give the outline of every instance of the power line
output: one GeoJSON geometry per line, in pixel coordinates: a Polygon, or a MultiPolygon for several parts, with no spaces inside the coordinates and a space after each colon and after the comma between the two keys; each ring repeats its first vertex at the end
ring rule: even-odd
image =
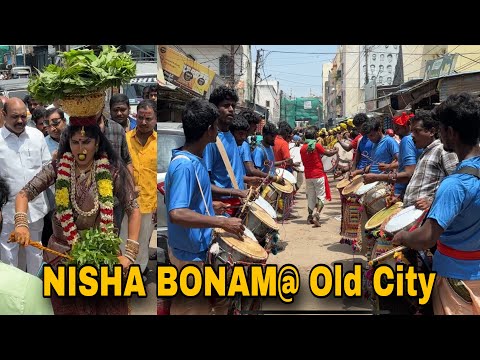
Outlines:
{"type": "MultiPolygon", "coordinates": [[[[339,52],[305,52],[297,51],[299,52],[291,51],[270,50],[271,53],[289,53],[300,54],[331,55],[335,55],[339,52]]],[[[415,52],[409,53],[402,53],[405,55],[429,55],[432,50],[441,45],[437,45],[426,53],[420,53],[420,54],[415,52]]],[[[387,54],[393,52],[391,51],[375,51],[371,50],[377,54],[387,54]]],[[[346,51],[343,53],[358,54],[362,52],[361,50],[360,50],[358,51],[346,51]]],[[[463,53],[466,54],[479,54],[479,52],[474,52],[472,53],[463,53]]],[[[382,45],[373,45],[377,47],[382,45]]]]}

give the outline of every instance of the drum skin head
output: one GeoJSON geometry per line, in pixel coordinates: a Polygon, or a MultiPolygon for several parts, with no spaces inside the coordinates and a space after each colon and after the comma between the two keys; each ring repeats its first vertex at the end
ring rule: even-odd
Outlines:
{"type": "Polygon", "coordinates": [[[397,202],[390,207],[388,208],[384,208],[375,214],[369,219],[365,225],[365,229],[367,230],[371,230],[376,228],[380,226],[386,219],[395,213],[400,211],[403,205],[403,203],[401,202],[397,202]]]}
{"type": "Polygon", "coordinates": [[[345,188],[350,182],[350,180],[348,179],[343,179],[338,182],[336,186],[338,190],[345,188]]]}
{"type": "Polygon", "coordinates": [[[294,188],[292,184],[286,179],[284,179],[285,183],[285,185],[283,185],[273,182],[270,184],[274,189],[279,191],[283,193],[289,194],[293,192],[294,188]]]}
{"type": "Polygon", "coordinates": [[[371,183],[362,185],[358,190],[357,188],[356,194],[360,196],[365,194],[366,193],[370,190],[374,188],[378,185],[379,181],[376,181],[371,183]]]}
{"type": "Polygon", "coordinates": [[[249,212],[252,214],[268,227],[276,231],[277,231],[281,228],[279,226],[266,211],[257,204],[255,203],[250,202],[248,206],[249,206],[249,212]]]}
{"type": "Polygon", "coordinates": [[[296,184],[297,180],[293,174],[287,170],[282,168],[277,168],[275,169],[276,175],[277,175],[283,178],[293,184],[296,184]]]}
{"type": "Polygon", "coordinates": [[[261,196],[258,196],[256,200],[254,201],[256,205],[260,206],[263,210],[264,210],[274,219],[278,218],[275,210],[266,199],[261,196]]]}
{"type": "Polygon", "coordinates": [[[245,227],[244,234],[244,235],[248,237],[258,243],[258,241],[253,233],[250,229],[246,228],[245,227]]]}
{"type": "Polygon", "coordinates": [[[385,226],[385,231],[390,234],[394,234],[413,225],[423,214],[423,210],[416,209],[414,205],[413,205],[404,209],[391,218],[385,226]]]}
{"type": "Polygon", "coordinates": [[[364,185],[363,180],[363,176],[359,176],[361,177],[355,178],[342,190],[342,195],[346,196],[352,194],[354,194],[360,187],[364,185]]]}
{"type": "Polygon", "coordinates": [[[266,250],[256,242],[247,236],[243,235],[243,241],[241,240],[233,234],[229,233],[222,229],[216,227],[215,231],[221,239],[224,242],[233,249],[259,262],[264,262],[268,259],[268,254],[266,250]]]}

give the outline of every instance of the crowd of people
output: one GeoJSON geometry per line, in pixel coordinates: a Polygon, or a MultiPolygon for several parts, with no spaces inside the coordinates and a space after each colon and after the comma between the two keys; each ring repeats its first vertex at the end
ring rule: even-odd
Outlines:
{"type": "Polygon", "coordinates": [[[64,254],[69,252],[80,231],[98,227],[105,230],[110,223],[122,240],[121,253],[117,259],[126,272],[131,264],[139,264],[145,279],[148,272],[149,244],[155,227],[157,202],[156,187],[157,159],[157,89],[148,87],[143,100],[138,104],[136,114],[131,114],[128,97],[119,93],[112,95],[101,111],[91,118],[68,116],[58,102],[47,106],[28,95],[23,99],[2,97],[0,116],[0,164],[2,229],[0,239],[1,305],[4,296],[18,296],[18,304],[0,306],[0,313],[51,314],[129,314],[128,299],[107,298],[59,297],[54,293],[51,299],[41,297],[43,291],[38,291],[42,266],[48,264],[56,267],[63,258],[42,250],[37,246],[27,246],[32,242],[40,242],[46,247],[64,254]],[[110,187],[113,194],[112,200],[107,196],[110,187]],[[18,281],[4,281],[7,276],[18,281]]]}
{"type": "MultiPolygon", "coordinates": [[[[196,98],[187,103],[182,115],[185,145],[173,151],[165,182],[165,200],[167,209],[169,261],[180,270],[191,263],[201,269],[216,256],[212,249],[220,229],[239,239],[246,237],[245,209],[262,197],[273,210],[277,222],[289,219],[299,188],[305,183],[308,213],[304,222],[313,225],[312,230],[322,232],[320,216],[331,196],[331,183],[336,181],[341,194],[342,208],[341,243],[347,243],[373,263],[376,257],[375,246],[387,242],[393,247],[404,246],[404,260],[420,271],[433,271],[437,273],[432,300],[426,307],[413,306],[410,298],[406,311],[427,314],[480,314],[480,187],[480,103],[476,96],[466,93],[452,95],[432,109],[401,113],[393,117],[393,129],[384,129],[382,117],[360,113],[330,129],[316,127],[292,128],[285,120],[276,124],[267,120],[259,133],[260,117],[250,109],[237,110],[238,96],[234,89],[222,85],[213,91],[208,100],[196,98]],[[412,207],[422,211],[414,225],[386,236],[383,222],[380,232],[366,230],[366,224],[376,215],[355,191],[370,183],[385,190],[380,197],[386,208],[399,203],[398,211],[412,207]],[[354,186],[354,190],[346,194],[343,190],[354,186]]],[[[149,243],[156,221],[157,123],[156,91],[146,91],[135,115],[131,113],[128,97],[116,93],[89,124],[67,115],[59,103],[45,106],[31,98],[0,98],[0,286],[2,294],[17,299],[13,305],[0,296],[0,313],[60,314],[128,314],[128,300],[109,298],[43,298],[40,292],[33,293],[41,284],[39,276],[43,264],[59,265],[61,258],[29,245],[33,240],[62,253],[68,253],[79,231],[112,223],[122,240],[119,262],[126,270],[134,263],[139,265],[144,275],[148,273],[149,243]],[[111,203],[102,197],[96,174],[103,171],[101,178],[108,180],[114,192],[111,203]],[[68,201],[62,202],[66,168],[70,185],[67,190],[68,201]],[[73,214],[71,222],[65,221],[68,210],[73,214]]],[[[231,314],[233,303],[231,298],[175,296],[170,314],[231,314]]],[[[266,238],[254,240],[269,251],[266,238]]],[[[389,299],[376,299],[386,307],[389,299]]]]}
{"type": "MultiPolygon", "coordinates": [[[[320,213],[331,196],[328,175],[356,187],[381,184],[386,190],[381,197],[386,209],[397,203],[399,211],[412,207],[421,210],[422,216],[405,231],[395,231],[390,238],[375,233],[374,240],[364,226],[374,216],[359,202],[360,196],[342,197],[342,234],[348,226],[356,231],[348,243],[372,260],[378,253],[371,252],[376,242],[388,240],[391,247],[405,245],[405,258],[419,271],[435,271],[439,274],[432,303],[424,307],[406,306],[410,313],[437,314],[478,313],[478,282],[480,274],[480,226],[476,215],[480,204],[479,189],[479,155],[480,103],[475,96],[464,93],[451,96],[432,110],[419,109],[413,113],[402,113],[393,117],[393,129],[383,129],[383,118],[360,113],[329,131],[313,126],[293,129],[285,122],[274,124],[267,121],[259,139],[255,134],[257,120],[251,111],[235,112],[238,98],[234,90],[222,86],[214,91],[209,100],[196,100],[188,104],[182,118],[187,141],[184,147],[175,151],[166,179],[166,201],[169,214],[169,246],[172,260],[181,267],[192,262],[201,266],[208,261],[208,252],[217,226],[241,237],[246,225],[235,214],[248,199],[251,189],[263,188],[268,184],[289,183],[274,170],[282,168],[305,180],[308,208],[307,223],[320,227],[320,213]],[[179,194],[174,190],[186,180],[186,191],[179,194]],[[292,155],[298,147],[299,159],[292,155]],[[358,210],[353,218],[352,206],[358,210]],[[338,156],[341,151],[347,156],[338,156]]],[[[204,299],[202,305],[194,304],[200,299],[185,299],[172,307],[172,314],[214,313],[215,303],[204,299]]],[[[302,182],[296,181],[295,192],[302,182]]]]}

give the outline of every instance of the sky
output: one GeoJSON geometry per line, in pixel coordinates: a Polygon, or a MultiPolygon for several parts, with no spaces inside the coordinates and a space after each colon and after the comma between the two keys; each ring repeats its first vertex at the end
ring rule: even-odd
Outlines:
{"type": "Polygon", "coordinates": [[[253,70],[255,67],[257,50],[263,49],[263,68],[259,66],[259,72],[262,80],[268,77],[268,80],[278,80],[281,88],[288,96],[297,97],[321,96],[323,92],[322,75],[322,65],[333,60],[337,49],[337,45],[252,45],[253,70]],[[283,53],[274,51],[295,52],[293,53],[283,53]],[[307,53],[324,53],[322,54],[305,54],[307,53]]]}

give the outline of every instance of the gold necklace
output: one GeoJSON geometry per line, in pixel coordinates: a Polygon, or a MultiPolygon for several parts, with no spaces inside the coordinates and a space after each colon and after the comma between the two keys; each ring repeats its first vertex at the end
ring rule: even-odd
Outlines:
{"type": "Polygon", "coordinates": [[[79,179],[82,180],[83,180],[88,172],[92,170],[91,169],[93,165],[93,161],[92,161],[89,166],[88,166],[84,169],[83,170],[78,167],[78,165],[76,165],[76,169],[78,170],[79,174],[79,179]]]}

